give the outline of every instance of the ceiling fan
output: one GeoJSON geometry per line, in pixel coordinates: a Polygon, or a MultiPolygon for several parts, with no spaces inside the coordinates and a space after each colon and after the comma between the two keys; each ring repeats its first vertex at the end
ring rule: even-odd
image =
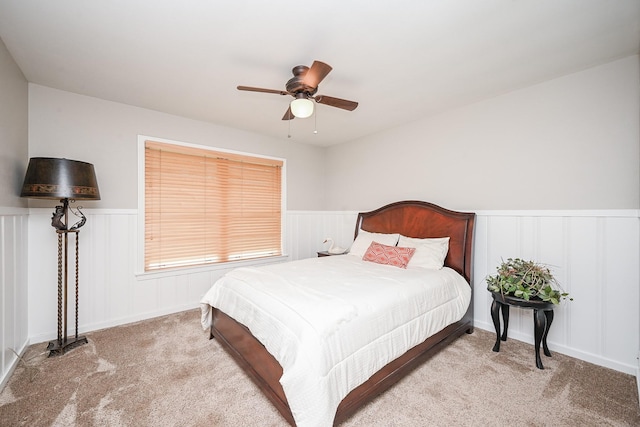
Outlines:
{"type": "Polygon", "coordinates": [[[299,65],[292,69],[293,77],[286,84],[286,90],[280,90],[268,89],[244,86],[237,86],[237,90],[278,94],[281,95],[290,95],[295,98],[290,104],[288,109],[281,120],[291,120],[296,117],[301,118],[306,118],[313,114],[314,106],[314,101],[317,103],[352,111],[358,106],[357,102],[342,99],[323,95],[316,95],[319,83],[327,76],[332,69],[328,64],[318,61],[314,61],[311,67],[299,65]]]}

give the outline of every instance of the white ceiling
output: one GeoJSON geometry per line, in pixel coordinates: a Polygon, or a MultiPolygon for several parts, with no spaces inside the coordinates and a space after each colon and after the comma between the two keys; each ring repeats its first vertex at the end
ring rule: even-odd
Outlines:
{"type": "Polygon", "coordinates": [[[313,135],[314,118],[291,120],[291,141],[325,146],[352,140],[450,109],[639,52],[640,48],[640,0],[311,0],[106,0],[0,0],[0,36],[29,82],[286,139],[290,122],[281,120],[291,98],[287,96],[237,91],[237,84],[283,90],[294,66],[320,60],[333,66],[333,70],[320,85],[318,93],[360,102],[359,108],[352,112],[317,104],[317,135],[313,135]]]}

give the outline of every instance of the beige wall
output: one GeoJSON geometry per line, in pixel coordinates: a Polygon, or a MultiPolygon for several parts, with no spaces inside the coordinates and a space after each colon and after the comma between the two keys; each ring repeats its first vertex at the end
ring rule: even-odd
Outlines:
{"type": "Polygon", "coordinates": [[[13,352],[21,354],[29,343],[28,318],[28,276],[27,261],[28,219],[27,200],[19,197],[21,187],[28,160],[28,84],[24,76],[0,39],[0,389],[3,387],[19,360],[13,352]]]}
{"type": "MultiPolygon", "coordinates": [[[[137,147],[138,135],[142,135],[284,158],[287,162],[287,209],[322,209],[324,205],[323,193],[324,149],[317,147],[293,143],[285,139],[279,140],[203,122],[58,90],[34,84],[29,84],[29,156],[62,157],[94,163],[101,194],[101,202],[83,202],[84,207],[95,208],[119,208],[132,209],[138,207],[137,190],[138,158],[137,147]]],[[[41,201],[31,201],[31,206],[52,206],[41,201]]]]}
{"type": "MultiPolygon", "coordinates": [[[[130,106],[78,95],[31,84],[29,91],[29,156],[52,156],[73,158],[95,163],[103,200],[90,207],[137,208],[137,158],[136,143],[138,134],[287,158],[288,164],[288,210],[363,210],[401,199],[427,200],[455,209],[636,209],[640,207],[640,93],[638,56],[633,56],[506,94],[355,141],[328,148],[306,146],[130,106]]],[[[32,206],[42,206],[41,202],[32,202],[32,206]]]]}
{"type": "Polygon", "coordinates": [[[638,56],[633,56],[506,94],[363,139],[329,148],[327,156],[327,202],[325,208],[329,210],[353,210],[374,208],[391,201],[406,199],[428,200],[453,209],[636,209],[640,208],[639,75],[638,56]]]}
{"type": "Polygon", "coordinates": [[[20,190],[28,160],[28,85],[26,79],[1,40],[0,41],[0,207],[21,207],[26,206],[26,200],[19,197],[20,190]]]}

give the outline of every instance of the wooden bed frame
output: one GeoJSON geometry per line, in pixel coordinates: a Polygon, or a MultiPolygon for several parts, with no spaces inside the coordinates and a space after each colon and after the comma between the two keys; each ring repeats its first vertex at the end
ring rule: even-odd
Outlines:
{"type": "MultiPolygon", "coordinates": [[[[473,245],[475,214],[451,211],[427,202],[415,201],[403,201],[390,204],[370,212],[359,213],[356,224],[355,237],[360,229],[371,232],[388,233],[399,233],[408,237],[425,238],[450,237],[449,251],[444,264],[459,272],[467,281],[473,290],[472,274],[473,256],[473,245]]],[[[279,381],[282,374],[282,368],[276,360],[250,332],[247,328],[219,310],[214,307],[210,338],[216,337],[222,346],[254,381],[289,423],[295,425],[286,397],[279,381]]],[[[367,402],[390,387],[429,357],[464,333],[473,333],[473,293],[472,302],[463,318],[427,339],[384,367],[365,382],[350,392],[340,403],[334,421],[334,426],[345,420],[367,402]]]]}

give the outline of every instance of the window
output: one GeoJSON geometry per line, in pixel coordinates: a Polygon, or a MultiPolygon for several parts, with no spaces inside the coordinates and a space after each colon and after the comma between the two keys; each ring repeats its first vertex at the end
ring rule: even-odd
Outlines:
{"type": "Polygon", "coordinates": [[[146,140],[144,147],[145,174],[144,178],[145,196],[145,244],[144,265],[145,271],[155,271],[168,268],[198,265],[282,255],[282,160],[146,140]]]}

